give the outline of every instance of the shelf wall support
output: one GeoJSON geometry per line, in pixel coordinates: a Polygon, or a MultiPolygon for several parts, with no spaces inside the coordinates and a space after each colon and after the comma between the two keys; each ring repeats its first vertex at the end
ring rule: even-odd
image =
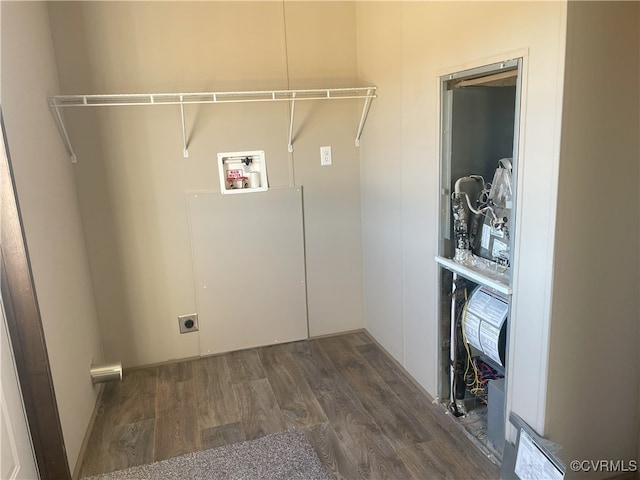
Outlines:
{"type": "Polygon", "coordinates": [[[73,164],[77,163],[77,158],[70,141],[59,107],[54,102],[50,102],[50,107],[52,111],[56,124],[61,135],[66,149],[71,161],[73,164]]]}
{"type": "Polygon", "coordinates": [[[182,132],[183,142],[183,156],[184,158],[188,158],[189,156],[186,133],[185,120],[184,108],[183,97],[181,94],[180,99],[181,121],[182,132]]]}
{"type": "Polygon", "coordinates": [[[292,142],[293,130],[294,119],[295,105],[295,98],[296,96],[295,91],[292,95],[291,103],[290,116],[290,121],[288,141],[288,152],[293,152],[293,146],[292,142]]]}
{"type": "Polygon", "coordinates": [[[373,96],[374,89],[370,88],[367,91],[367,95],[364,102],[363,109],[360,120],[355,140],[355,146],[358,147],[360,146],[360,139],[364,126],[369,110],[373,96]]]}

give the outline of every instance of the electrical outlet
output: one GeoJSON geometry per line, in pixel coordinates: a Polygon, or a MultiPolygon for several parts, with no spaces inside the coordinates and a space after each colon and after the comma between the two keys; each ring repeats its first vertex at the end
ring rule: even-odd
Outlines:
{"type": "Polygon", "coordinates": [[[199,330],[198,325],[198,315],[194,313],[195,314],[182,315],[178,317],[179,329],[181,334],[197,331],[199,330]]]}
{"type": "Polygon", "coordinates": [[[324,166],[328,166],[332,164],[332,153],[331,146],[322,146],[324,147],[320,147],[321,161],[321,165],[324,166]]]}

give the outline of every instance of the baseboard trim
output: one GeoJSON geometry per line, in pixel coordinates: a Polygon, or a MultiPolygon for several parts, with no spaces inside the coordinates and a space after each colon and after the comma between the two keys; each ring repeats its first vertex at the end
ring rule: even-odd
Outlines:
{"type": "Polygon", "coordinates": [[[422,393],[431,400],[433,404],[437,403],[434,397],[419,383],[393,355],[369,332],[365,329],[361,330],[377,347],[381,349],[394,364],[396,366],[402,371],[413,384],[422,393]]]}
{"type": "Polygon", "coordinates": [[[370,337],[372,336],[368,334],[364,328],[360,328],[362,329],[356,329],[348,331],[344,331],[326,334],[314,336],[310,336],[307,340],[315,340],[324,338],[328,338],[345,335],[357,333],[365,333],[370,337]]]}
{"type": "Polygon", "coordinates": [[[72,477],[73,480],[79,480],[87,448],[96,420],[101,403],[104,390],[104,384],[98,384],[97,386],[99,390],[97,395],[92,413],[87,427],[84,436],[75,465],[72,477]]]}

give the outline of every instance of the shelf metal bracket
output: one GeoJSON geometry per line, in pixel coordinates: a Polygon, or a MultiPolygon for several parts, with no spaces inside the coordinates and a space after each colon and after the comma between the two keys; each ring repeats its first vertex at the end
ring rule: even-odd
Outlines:
{"type": "Polygon", "coordinates": [[[183,97],[181,94],[180,99],[181,121],[182,132],[183,142],[183,157],[188,159],[189,155],[187,141],[186,131],[185,124],[185,119],[184,108],[183,97]]]}
{"type": "Polygon", "coordinates": [[[369,110],[371,103],[371,101],[374,96],[375,88],[368,88],[359,124],[355,140],[355,146],[360,148],[360,139],[364,126],[369,110]]]}
{"type": "Polygon", "coordinates": [[[72,146],[59,108],[56,103],[55,99],[50,99],[49,104],[53,114],[56,124],[64,143],[65,147],[70,158],[71,163],[73,164],[77,163],[77,158],[72,146]]]}
{"type": "Polygon", "coordinates": [[[291,102],[290,117],[290,121],[288,141],[288,152],[293,152],[292,138],[293,132],[294,117],[295,107],[295,100],[296,94],[294,91],[292,94],[291,102]]]}

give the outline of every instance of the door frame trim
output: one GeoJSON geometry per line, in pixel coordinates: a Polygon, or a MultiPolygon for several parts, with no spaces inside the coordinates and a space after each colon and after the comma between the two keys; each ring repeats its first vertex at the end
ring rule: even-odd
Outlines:
{"type": "Polygon", "coordinates": [[[18,377],[40,479],[71,480],[69,467],[59,415],[41,318],[15,186],[13,173],[2,112],[0,107],[0,125],[2,133],[0,171],[0,239],[0,278],[1,293],[5,309],[8,330],[14,355],[18,377]]]}

